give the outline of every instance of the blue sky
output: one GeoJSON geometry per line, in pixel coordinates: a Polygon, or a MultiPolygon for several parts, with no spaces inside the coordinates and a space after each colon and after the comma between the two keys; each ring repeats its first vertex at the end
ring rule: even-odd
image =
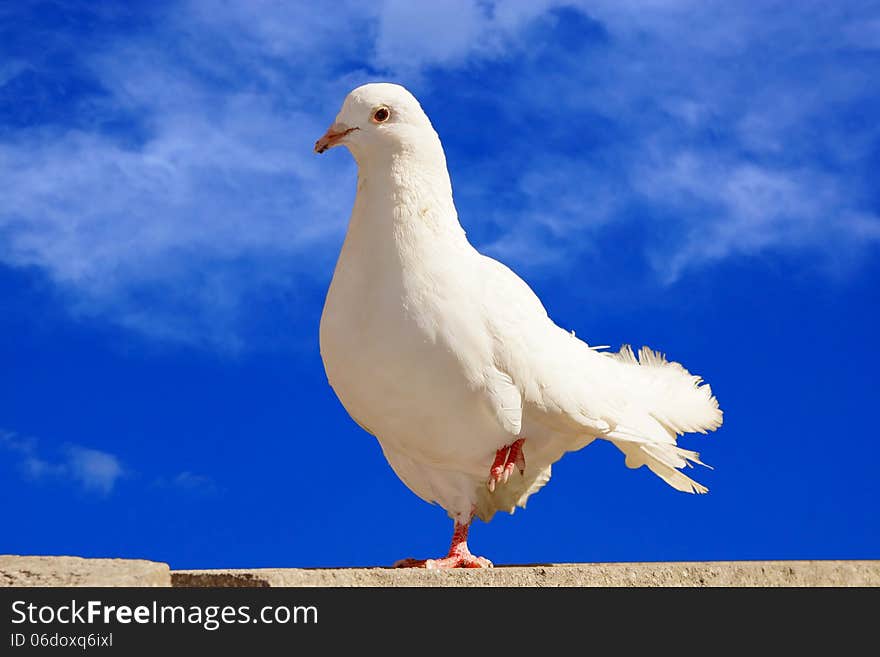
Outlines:
{"type": "Polygon", "coordinates": [[[351,88],[377,79],[403,83],[419,97],[446,147],[460,219],[475,246],[510,265],[532,285],[556,322],[595,344],[649,344],[706,378],[725,409],[725,426],[715,434],[682,439],[716,469],[697,473],[711,493],[698,497],[677,493],[646,470],[629,471],[612,445],[596,444],[559,462],[551,482],[524,510],[474,527],[470,545],[498,563],[688,559],[880,558],[876,429],[880,263],[880,5],[876,2],[454,2],[374,3],[172,2],[122,3],[109,8],[83,2],[8,2],[0,8],[0,406],[0,552],[149,558],[184,567],[370,565],[445,551],[452,526],[444,512],[417,499],[393,475],[376,443],[349,419],[326,383],[316,341],[319,315],[354,197],[355,166],[342,148],[318,158],[311,150],[351,88]]]}

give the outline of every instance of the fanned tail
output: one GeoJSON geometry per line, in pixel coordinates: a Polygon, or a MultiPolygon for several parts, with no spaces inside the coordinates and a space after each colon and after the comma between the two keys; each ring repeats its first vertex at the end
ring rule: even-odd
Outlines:
{"type": "Polygon", "coordinates": [[[611,440],[626,456],[625,465],[630,468],[637,468],[645,465],[668,484],[679,491],[690,493],[703,494],[708,492],[708,488],[682,473],[678,468],[691,467],[693,463],[710,467],[699,460],[699,454],[693,451],[680,448],[674,445],[651,443],[641,443],[619,439],[611,440]]]}
{"type": "Polygon", "coordinates": [[[645,411],[673,433],[699,432],[704,434],[721,426],[723,415],[709,385],[704,383],[702,378],[692,374],[679,363],[666,360],[665,355],[643,346],[639,351],[638,360],[629,345],[623,345],[619,353],[605,353],[608,357],[630,366],[636,376],[631,393],[635,395],[634,401],[640,402],[645,411]]]}
{"type": "Polygon", "coordinates": [[[626,377],[632,384],[627,391],[633,404],[624,421],[612,426],[604,437],[612,441],[626,456],[626,465],[632,469],[644,465],[677,490],[693,493],[705,493],[708,489],[678,470],[696,464],[703,465],[698,453],[678,447],[675,442],[678,435],[689,432],[705,433],[722,425],[722,413],[709,385],[702,383],[701,377],[690,374],[680,363],[667,361],[664,356],[646,347],[639,350],[638,360],[629,345],[624,345],[619,353],[606,355],[628,366],[631,374],[626,377]]]}

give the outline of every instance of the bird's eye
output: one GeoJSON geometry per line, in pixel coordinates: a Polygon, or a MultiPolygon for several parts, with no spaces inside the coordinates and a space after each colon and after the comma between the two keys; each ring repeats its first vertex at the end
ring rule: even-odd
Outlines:
{"type": "Polygon", "coordinates": [[[390,109],[385,106],[380,106],[374,110],[371,119],[374,123],[379,124],[386,122],[390,118],[391,114],[390,109]]]}

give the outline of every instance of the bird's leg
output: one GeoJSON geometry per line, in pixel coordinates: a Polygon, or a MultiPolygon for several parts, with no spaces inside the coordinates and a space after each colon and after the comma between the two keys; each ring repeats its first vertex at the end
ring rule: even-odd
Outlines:
{"type": "MultiPolygon", "coordinates": [[[[401,560],[395,563],[393,567],[417,567],[431,569],[462,568],[477,568],[492,567],[492,563],[487,559],[472,555],[467,545],[467,536],[473,516],[473,512],[466,523],[455,522],[453,536],[449,552],[445,557],[438,559],[419,560],[410,558],[401,560]]],[[[524,476],[525,466],[525,460],[522,447],[525,439],[521,438],[498,450],[491,468],[487,484],[490,491],[494,491],[498,483],[506,483],[515,469],[519,470],[520,474],[524,476]]]]}
{"type": "Polygon", "coordinates": [[[490,492],[494,492],[495,488],[498,483],[506,483],[515,469],[518,469],[522,476],[525,470],[525,461],[522,448],[525,439],[521,438],[509,445],[503,447],[497,451],[495,459],[491,467],[487,485],[490,492]]]}
{"type": "Polygon", "coordinates": [[[493,565],[488,559],[472,555],[467,544],[467,538],[471,520],[463,524],[456,521],[454,527],[454,531],[448,555],[438,559],[419,560],[410,558],[396,562],[393,567],[413,567],[431,569],[472,568],[489,568],[493,565]]]}

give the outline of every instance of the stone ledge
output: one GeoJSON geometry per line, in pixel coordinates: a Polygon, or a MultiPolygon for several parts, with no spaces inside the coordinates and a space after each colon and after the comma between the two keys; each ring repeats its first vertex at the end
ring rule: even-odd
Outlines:
{"type": "Polygon", "coordinates": [[[528,587],[589,586],[626,587],[675,586],[758,587],[789,586],[799,587],[836,586],[880,587],[880,560],[846,561],[744,561],[554,564],[497,567],[489,570],[428,571],[417,569],[363,568],[286,568],[170,571],[167,564],[139,560],[0,555],[0,586],[98,586],[253,587],[287,586],[300,587],[439,587],[486,587],[497,586],[528,587]]]}
{"type": "Polygon", "coordinates": [[[326,586],[427,587],[449,586],[464,587],[508,586],[519,587],[599,586],[618,587],[682,586],[751,587],[780,586],[810,587],[821,586],[880,586],[880,561],[730,561],[726,562],[671,562],[533,565],[529,566],[504,566],[486,570],[429,571],[417,569],[364,568],[312,569],[194,570],[172,572],[172,586],[273,586],[322,587],[326,586]]]}
{"type": "Polygon", "coordinates": [[[119,559],[90,559],[68,556],[32,556],[0,555],[0,586],[79,587],[83,586],[94,587],[123,586],[146,587],[166,587],[171,585],[170,569],[167,564],[143,560],[119,559]]]}

